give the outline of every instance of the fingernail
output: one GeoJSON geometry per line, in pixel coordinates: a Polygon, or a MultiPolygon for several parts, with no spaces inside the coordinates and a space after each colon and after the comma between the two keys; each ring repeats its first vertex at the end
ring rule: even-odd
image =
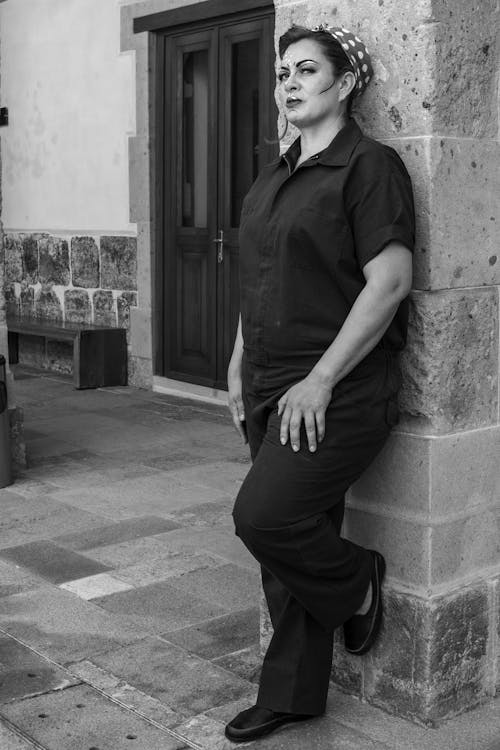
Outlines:
{"type": "Polygon", "coordinates": [[[244,421],[245,419],[245,418],[244,414],[240,414],[239,417],[240,421],[244,421]]]}
{"type": "Polygon", "coordinates": [[[293,446],[293,451],[297,452],[299,450],[299,446],[295,444],[293,446]]]}
{"type": "Polygon", "coordinates": [[[316,446],[312,445],[314,446],[310,446],[310,452],[315,452],[316,450],[316,446]]]}
{"type": "Polygon", "coordinates": [[[280,439],[281,444],[284,445],[286,444],[286,438],[282,437],[280,439]]]}

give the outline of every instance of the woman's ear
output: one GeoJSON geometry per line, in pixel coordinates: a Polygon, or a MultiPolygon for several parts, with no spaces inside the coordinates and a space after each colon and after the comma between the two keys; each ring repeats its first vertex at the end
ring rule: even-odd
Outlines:
{"type": "Polygon", "coordinates": [[[346,101],[353,90],[356,84],[356,80],[353,72],[349,71],[345,71],[340,78],[339,97],[339,101],[346,101]]]}

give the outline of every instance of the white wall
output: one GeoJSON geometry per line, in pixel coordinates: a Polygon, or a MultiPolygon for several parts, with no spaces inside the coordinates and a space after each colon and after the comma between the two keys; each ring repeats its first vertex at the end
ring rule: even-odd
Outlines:
{"type": "Polygon", "coordinates": [[[0,41],[2,52],[2,105],[9,108],[9,126],[2,129],[3,219],[5,230],[135,233],[135,224],[129,223],[128,135],[135,132],[135,80],[133,53],[120,54],[120,4],[118,0],[8,0],[0,5],[0,41]]]}

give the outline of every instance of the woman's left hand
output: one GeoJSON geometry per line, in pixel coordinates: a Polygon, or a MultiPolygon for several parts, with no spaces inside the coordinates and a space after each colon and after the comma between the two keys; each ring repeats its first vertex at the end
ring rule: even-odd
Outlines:
{"type": "Polygon", "coordinates": [[[319,443],[323,440],[325,433],[325,413],[332,397],[332,387],[327,385],[319,376],[312,371],[307,377],[290,388],[281,398],[278,403],[278,415],[281,415],[280,440],[283,445],[287,443],[289,437],[292,448],[296,453],[300,448],[300,432],[302,421],[304,422],[310,452],[316,452],[319,443]]]}

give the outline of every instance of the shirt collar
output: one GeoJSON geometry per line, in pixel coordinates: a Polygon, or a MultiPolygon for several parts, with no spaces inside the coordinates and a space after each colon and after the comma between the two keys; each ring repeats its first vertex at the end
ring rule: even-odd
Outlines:
{"type": "MultiPolygon", "coordinates": [[[[317,163],[323,164],[329,166],[346,166],[349,162],[351,156],[354,149],[361,139],[363,134],[355,120],[350,118],[347,123],[337,134],[326,148],[318,154],[317,163]]],[[[290,168],[294,167],[301,152],[300,137],[298,137],[285,153],[281,156],[281,160],[286,161],[290,168]]]]}

